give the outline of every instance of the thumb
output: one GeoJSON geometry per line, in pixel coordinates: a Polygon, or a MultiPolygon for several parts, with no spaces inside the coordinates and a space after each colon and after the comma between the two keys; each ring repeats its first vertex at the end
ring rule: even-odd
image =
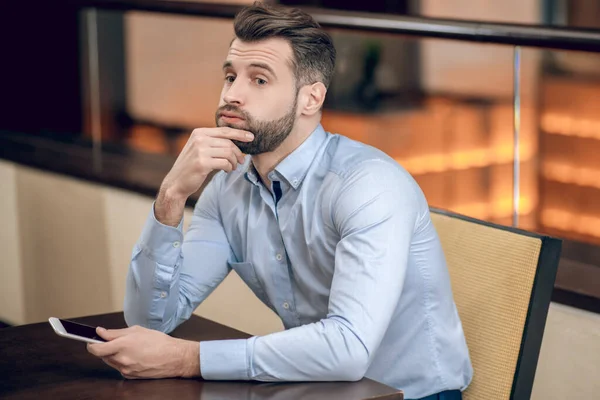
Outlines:
{"type": "Polygon", "coordinates": [[[106,329],[102,327],[97,327],[96,329],[96,333],[102,338],[108,341],[110,341],[122,336],[124,336],[130,333],[131,332],[130,328],[118,329],[106,329]]]}

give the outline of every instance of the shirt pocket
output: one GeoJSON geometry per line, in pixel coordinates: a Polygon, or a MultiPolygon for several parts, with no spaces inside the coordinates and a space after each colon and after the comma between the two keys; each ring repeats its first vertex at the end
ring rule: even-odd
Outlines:
{"type": "Polygon", "coordinates": [[[269,301],[265,291],[262,284],[258,278],[252,263],[248,262],[242,262],[240,263],[230,263],[229,265],[238,275],[250,288],[257,297],[265,304],[269,307],[273,308],[269,301]]]}

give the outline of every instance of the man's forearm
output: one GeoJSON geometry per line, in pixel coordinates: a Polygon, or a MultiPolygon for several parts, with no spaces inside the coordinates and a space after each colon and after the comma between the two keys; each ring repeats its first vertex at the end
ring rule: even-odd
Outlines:
{"type": "Polygon", "coordinates": [[[174,328],[172,318],[165,318],[166,314],[171,317],[173,312],[172,307],[178,308],[179,303],[170,301],[172,296],[179,296],[178,280],[179,274],[178,264],[181,260],[181,244],[184,240],[180,229],[162,224],[155,219],[155,210],[150,210],[147,220],[139,240],[134,248],[127,277],[124,310],[128,325],[139,325],[164,331],[174,328]]]}
{"type": "Polygon", "coordinates": [[[154,208],[155,218],[161,223],[168,226],[177,227],[183,216],[186,199],[181,197],[172,195],[168,189],[161,189],[157,197],[154,208]]]}
{"type": "Polygon", "coordinates": [[[274,382],[297,381],[354,381],[363,378],[369,364],[369,353],[357,331],[349,328],[338,318],[330,317],[320,321],[264,336],[244,339],[201,341],[200,346],[202,377],[207,380],[253,380],[274,382]]]}

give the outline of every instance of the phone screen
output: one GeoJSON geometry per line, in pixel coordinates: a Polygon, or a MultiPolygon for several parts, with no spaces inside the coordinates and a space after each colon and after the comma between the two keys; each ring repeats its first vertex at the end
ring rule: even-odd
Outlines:
{"type": "Polygon", "coordinates": [[[96,330],[94,327],[86,325],[73,322],[66,320],[60,319],[60,321],[67,333],[88,338],[93,339],[104,342],[107,341],[102,338],[96,334],[96,330]]]}

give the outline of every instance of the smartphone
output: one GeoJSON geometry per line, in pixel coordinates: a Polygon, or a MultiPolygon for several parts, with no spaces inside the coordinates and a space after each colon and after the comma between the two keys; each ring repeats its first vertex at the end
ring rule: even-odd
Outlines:
{"type": "Polygon", "coordinates": [[[56,334],[63,337],[85,342],[90,343],[103,343],[107,341],[96,334],[96,328],[91,326],[86,325],[67,320],[52,317],[49,318],[49,322],[56,334]]]}

